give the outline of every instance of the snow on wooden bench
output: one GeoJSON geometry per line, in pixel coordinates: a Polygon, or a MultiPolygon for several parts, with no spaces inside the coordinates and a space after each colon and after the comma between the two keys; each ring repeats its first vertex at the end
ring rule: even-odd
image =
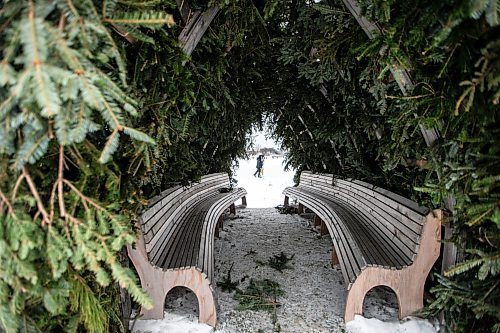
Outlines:
{"type": "Polygon", "coordinates": [[[399,303],[399,318],[412,314],[423,307],[423,294],[426,277],[439,256],[440,246],[442,212],[437,210],[431,212],[412,201],[386,190],[358,180],[344,180],[335,178],[330,174],[313,174],[309,172],[302,172],[298,186],[285,188],[284,193],[286,205],[290,197],[296,199],[302,207],[307,207],[315,213],[329,232],[334,244],[332,259],[338,259],[348,291],[344,318],[346,322],[353,320],[355,314],[362,314],[364,298],[367,292],[377,286],[387,286],[395,292],[399,303]]]}
{"type": "Polygon", "coordinates": [[[238,188],[227,191],[230,185],[228,175],[223,173],[205,175],[199,183],[195,183],[188,187],[177,186],[168,189],[149,201],[149,208],[139,217],[140,232],[135,248],[128,246],[128,253],[139,275],[143,289],[147,291],[154,301],[154,306],[151,310],[141,309],[142,319],[162,319],[164,312],[164,303],[167,293],[176,286],[182,286],[191,289],[197,297],[199,304],[199,321],[215,327],[216,321],[216,304],[211,283],[214,272],[214,257],[213,253],[214,239],[214,234],[221,222],[221,215],[229,206],[232,213],[236,212],[234,202],[241,198],[245,198],[246,192],[243,188],[238,188]]]}

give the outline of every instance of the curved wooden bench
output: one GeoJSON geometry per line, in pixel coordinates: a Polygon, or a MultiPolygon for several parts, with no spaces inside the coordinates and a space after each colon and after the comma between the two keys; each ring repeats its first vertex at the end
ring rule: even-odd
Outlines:
{"type": "Polygon", "coordinates": [[[196,294],[199,304],[200,322],[206,323],[212,326],[216,326],[216,303],[210,281],[213,281],[214,263],[213,249],[214,243],[214,235],[221,220],[221,216],[228,207],[234,212],[234,202],[241,198],[245,198],[246,192],[243,188],[238,188],[227,191],[230,186],[228,175],[223,173],[204,176],[199,183],[195,183],[188,187],[176,186],[168,189],[149,201],[149,207],[139,218],[140,233],[135,248],[128,246],[128,253],[139,275],[143,289],[147,291],[154,301],[154,306],[151,310],[141,309],[142,319],[162,319],[164,312],[164,301],[167,294],[171,289],[177,286],[183,286],[189,288],[196,294]]]}
{"type": "Polygon", "coordinates": [[[431,212],[412,201],[386,190],[361,181],[336,179],[330,174],[313,174],[309,172],[302,172],[298,186],[285,188],[284,193],[286,205],[289,197],[295,198],[300,204],[312,210],[326,227],[331,235],[334,245],[334,252],[331,256],[338,258],[348,292],[344,319],[347,322],[353,319],[355,314],[362,314],[364,297],[369,290],[377,286],[383,285],[391,288],[398,297],[400,318],[411,314],[423,307],[423,293],[426,277],[439,255],[442,212],[438,210],[431,212]]]}

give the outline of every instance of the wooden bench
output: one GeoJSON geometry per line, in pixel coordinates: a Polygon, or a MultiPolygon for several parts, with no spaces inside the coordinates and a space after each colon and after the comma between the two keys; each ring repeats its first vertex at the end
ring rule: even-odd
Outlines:
{"type": "Polygon", "coordinates": [[[348,291],[344,318],[346,322],[353,320],[355,314],[362,314],[364,298],[368,291],[377,286],[387,286],[395,292],[399,303],[399,318],[412,314],[423,307],[423,294],[426,277],[439,256],[442,212],[438,209],[432,212],[403,197],[391,192],[358,180],[344,180],[335,178],[330,174],[313,174],[309,172],[302,172],[298,186],[285,188],[284,193],[286,206],[290,197],[299,201],[299,210],[305,206],[314,212],[319,220],[314,222],[324,225],[329,232],[334,244],[332,259],[338,259],[348,291]]]}
{"type": "Polygon", "coordinates": [[[197,297],[199,304],[199,320],[212,326],[216,325],[216,304],[211,283],[214,272],[214,235],[221,224],[221,216],[229,206],[231,212],[235,213],[234,202],[241,198],[244,200],[246,193],[244,189],[238,188],[228,191],[230,185],[228,175],[223,173],[205,175],[199,183],[195,183],[188,187],[176,186],[168,189],[149,201],[149,207],[142,214],[138,220],[140,231],[135,247],[128,246],[128,253],[139,275],[143,289],[148,292],[155,303],[152,309],[141,309],[142,319],[162,319],[164,312],[164,303],[167,293],[176,286],[182,286],[191,289],[197,297]]]}

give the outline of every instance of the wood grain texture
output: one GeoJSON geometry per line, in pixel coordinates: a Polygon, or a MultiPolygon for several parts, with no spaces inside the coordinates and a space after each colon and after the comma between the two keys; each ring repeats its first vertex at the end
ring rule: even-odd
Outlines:
{"type": "Polygon", "coordinates": [[[203,36],[211,23],[219,11],[219,7],[210,8],[203,12],[199,11],[192,13],[186,25],[179,35],[179,41],[181,45],[183,50],[187,55],[191,55],[192,53],[203,36]]]}
{"type": "Polygon", "coordinates": [[[332,264],[339,262],[348,291],[345,316],[346,321],[352,320],[355,314],[361,314],[366,293],[375,286],[384,285],[394,289],[400,304],[400,317],[405,316],[421,308],[423,304],[423,287],[429,271],[439,256],[442,213],[439,209],[426,215],[420,214],[427,211],[405,198],[395,195],[391,192],[371,186],[370,184],[348,180],[338,182],[330,175],[314,175],[308,172],[303,172],[298,186],[286,188],[283,193],[286,197],[297,199],[299,206],[310,208],[316,215],[315,222],[321,221],[332,237],[334,248],[332,252],[332,264]]]}
{"type": "Polygon", "coordinates": [[[198,300],[199,310],[199,322],[215,327],[217,320],[216,303],[211,285],[206,275],[193,267],[184,269],[170,270],[165,271],[150,264],[146,254],[142,237],[139,237],[135,249],[131,246],[127,247],[128,253],[139,275],[142,287],[150,296],[153,300],[154,306],[150,309],[141,308],[141,319],[163,319],[164,311],[164,304],[167,293],[175,287],[180,286],[188,288],[193,291],[198,300]]]}
{"type": "Polygon", "coordinates": [[[164,301],[167,293],[176,286],[182,286],[191,289],[196,295],[198,299],[200,312],[200,322],[215,326],[216,322],[216,310],[214,297],[210,282],[213,278],[214,267],[213,249],[214,235],[222,225],[221,214],[229,208],[235,213],[234,202],[246,195],[246,191],[240,187],[228,192],[218,190],[229,187],[229,179],[227,174],[220,173],[203,176],[199,182],[187,187],[178,186],[164,191],[152,200],[150,206],[141,216],[138,221],[141,231],[138,237],[135,248],[128,246],[128,253],[140,277],[143,289],[149,293],[154,302],[154,307],[150,309],[142,309],[143,319],[159,319],[163,318],[164,301]]]}
{"type": "Polygon", "coordinates": [[[348,292],[345,313],[345,322],[353,320],[356,314],[362,314],[364,298],[368,291],[377,286],[386,286],[392,289],[395,293],[398,299],[399,305],[399,317],[401,318],[409,315],[423,308],[423,295],[425,280],[435,262],[438,258],[440,253],[441,226],[442,216],[442,210],[435,210],[427,215],[425,224],[423,229],[420,249],[415,260],[412,265],[404,269],[398,270],[385,269],[369,267],[363,270],[361,274],[352,285],[348,292]]]}

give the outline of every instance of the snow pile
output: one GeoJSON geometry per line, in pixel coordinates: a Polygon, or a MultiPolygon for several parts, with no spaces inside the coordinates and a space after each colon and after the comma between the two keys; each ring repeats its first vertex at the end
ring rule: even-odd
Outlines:
{"type": "Polygon", "coordinates": [[[286,186],[294,186],[293,177],[295,173],[293,170],[287,172],[283,171],[283,157],[275,158],[267,157],[264,161],[263,174],[262,178],[252,176],[256,170],[256,158],[252,158],[248,160],[239,160],[239,167],[236,171],[235,177],[238,182],[237,186],[245,188],[247,192],[247,200],[248,208],[268,208],[283,204],[284,198],[282,193],[286,186]]]}
{"type": "Polygon", "coordinates": [[[198,323],[198,319],[192,315],[187,317],[165,312],[163,320],[137,320],[135,324],[131,323],[131,327],[133,325],[132,333],[166,333],[164,332],[173,333],[213,333],[213,328],[205,324],[198,323]]]}
{"type": "Polygon", "coordinates": [[[427,320],[410,317],[407,318],[408,320],[400,322],[384,322],[374,318],[368,319],[356,314],[354,321],[347,322],[346,326],[347,330],[352,333],[436,333],[438,330],[427,320]]]}

